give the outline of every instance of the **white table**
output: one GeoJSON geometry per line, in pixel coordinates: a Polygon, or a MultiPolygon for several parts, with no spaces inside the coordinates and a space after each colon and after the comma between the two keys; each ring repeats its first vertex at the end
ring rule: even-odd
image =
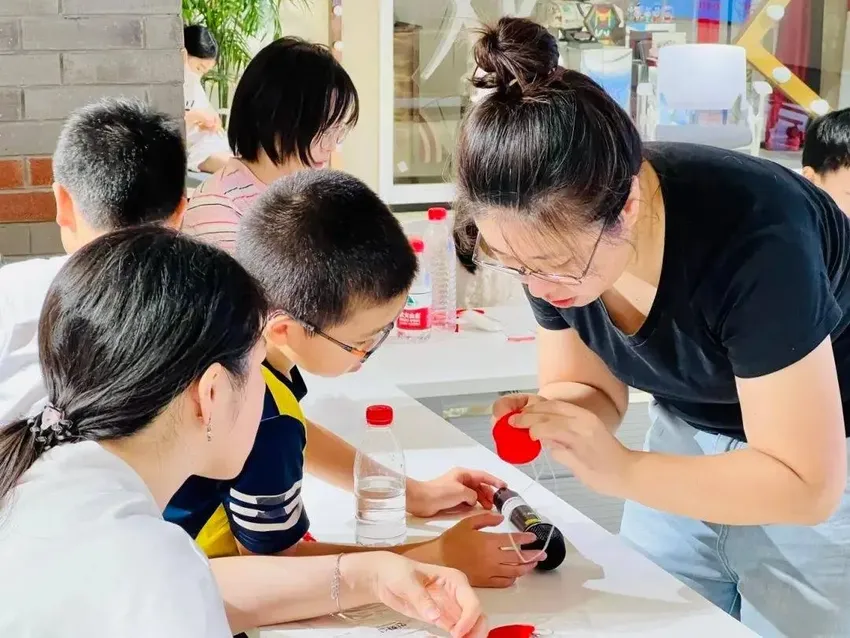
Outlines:
{"type": "MultiPolygon", "coordinates": [[[[388,380],[414,398],[458,396],[537,388],[536,342],[509,342],[505,333],[463,331],[457,334],[433,333],[430,340],[421,344],[406,344],[388,343],[373,356],[357,375],[383,381],[388,380]]],[[[522,306],[485,309],[486,316],[495,318],[511,333],[534,334],[534,320],[528,304],[522,306]]]]}
{"type": "MultiPolygon", "coordinates": [[[[554,572],[529,575],[507,590],[478,590],[492,626],[521,622],[571,637],[622,636],[670,637],[722,635],[726,638],[754,638],[754,634],[518,470],[509,465],[417,402],[414,397],[499,391],[534,386],[534,343],[507,344],[504,334],[444,335],[429,346],[391,346],[377,355],[360,373],[339,379],[307,378],[310,393],[304,403],[306,415],[355,443],[367,404],[390,403],[396,411],[395,429],[406,451],[408,475],[417,478],[431,478],[457,465],[484,469],[504,479],[544,516],[557,525],[574,548],[563,565],[554,572]],[[517,355],[505,366],[505,352],[517,355]],[[410,362],[411,348],[415,349],[415,360],[410,362]]],[[[353,542],[354,497],[307,475],[302,493],[312,522],[311,532],[319,539],[330,542],[353,542]]],[[[353,631],[352,626],[336,619],[324,619],[262,630],[262,638],[323,638],[353,631]]],[[[413,521],[409,525],[409,538],[434,536],[454,521],[413,521]]],[[[520,309],[497,313],[508,321],[521,320],[520,309]]],[[[409,627],[386,632],[401,636],[409,627]]]]}

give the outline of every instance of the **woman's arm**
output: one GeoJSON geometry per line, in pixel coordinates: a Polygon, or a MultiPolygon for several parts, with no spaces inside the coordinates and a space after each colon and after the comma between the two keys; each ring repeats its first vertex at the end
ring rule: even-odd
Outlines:
{"type": "MultiPolygon", "coordinates": [[[[338,611],[331,594],[331,587],[338,558],[334,556],[297,557],[263,556],[239,556],[213,559],[210,563],[224,601],[229,623],[234,634],[260,626],[276,624],[320,616],[338,611]]],[[[346,609],[377,602],[369,581],[369,560],[375,560],[374,555],[361,554],[348,556],[340,562],[340,605],[346,609]]]]}
{"type": "Polygon", "coordinates": [[[736,380],[749,448],[719,455],[698,457],[637,453],[624,481],[621,496],[664,511],[717,523],[738,525],[789,524],[812,525],[826,520],[838,505],[847,481],[847,456],[842,406],[831,342],[829,336],[807,356],[782,370],[757,378],[736,380]]]}
{"type": "Polygon", "coordinates": [[[563,401],[577,405],[594,413],[613,431],[618,428],[628,407],[628,388],[612,374],[605,363],[585,345],[574,329],[550,330],[539,328],[537,340],[538,346],[539,394],[546,399],[563,401]]]}
{"type": "Polygon", "coordinates": [[[319,616],[380,601],[397,612],[438,627],[454,638],[483,638],[486,633],[486,625],[479,602],[466,578],[456,570],[418,563],[386,552],[373,552],[369,554],[307,558],[256,557],[221,558],[212,561],[212,568],[219,586],[232,631],[237,632],[268,625],[319,616]]]}

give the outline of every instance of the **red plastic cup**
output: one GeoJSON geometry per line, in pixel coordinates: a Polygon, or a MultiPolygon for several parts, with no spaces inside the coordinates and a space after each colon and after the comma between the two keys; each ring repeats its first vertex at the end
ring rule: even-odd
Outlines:
{"type": "Polygon", "coordinates": [[[501,459],[509,463],[516,465],[526,464],[532,461],[540,454],[542,447],[540,442],[532,439],[527,429],[515,428],[508,423],[509,418],[521,412],[513,411],[500,418],[494,426],[492,432],[496,447],[496,452],[501,459]]]}

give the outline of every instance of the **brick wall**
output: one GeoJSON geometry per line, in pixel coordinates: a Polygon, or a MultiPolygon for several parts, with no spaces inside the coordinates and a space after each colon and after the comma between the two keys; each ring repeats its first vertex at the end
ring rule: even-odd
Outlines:
{"type": "Polygon", "coordinates": [[[73,109],[102,96],[123,96],[141,98],[174,115],[180,115],[183,109],[181,48],[182,44],[181,0],[0,0],[0,254],[5,262],[31,255],[47,255],[62,252],[53,218],[55,211],[51,191],[50,159],[63,118],[73,109]]]}

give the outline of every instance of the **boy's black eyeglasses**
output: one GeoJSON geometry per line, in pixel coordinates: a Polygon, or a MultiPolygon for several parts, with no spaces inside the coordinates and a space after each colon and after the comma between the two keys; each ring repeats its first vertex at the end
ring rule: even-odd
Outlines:
{"type": "Polygon", "coordinates": [[[320,336],[339,347],[347,352],[359,357],[361,363],[365,363],[370,357],[386,340],[394,328],[395,322],[390,323],[375,335],[374,341],[368,349],[362,349],[349,345],[338,340],[312,325],[306,322],[293,318],[296,321],[310,333],[320,336]]]}

